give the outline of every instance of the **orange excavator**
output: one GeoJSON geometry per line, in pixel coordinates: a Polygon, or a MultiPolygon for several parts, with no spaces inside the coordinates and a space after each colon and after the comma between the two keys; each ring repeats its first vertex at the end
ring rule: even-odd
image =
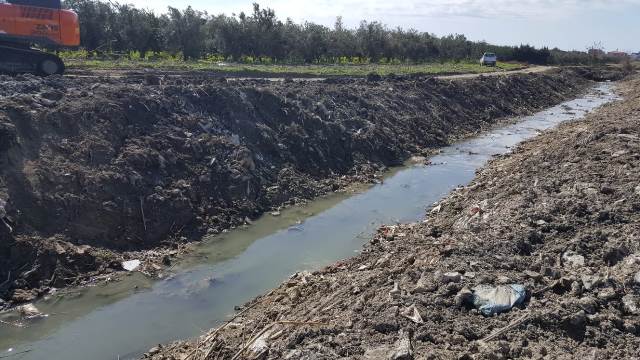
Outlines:
{"type": "Polygon", "coordinates": [[[65,67],[63,61],[56,55],[32,48],[32,44],[52,49],[63,47],[76,47],[80,45],[80,31],[78,15],[72,11],[63,9],[60,0],[0,0],[0,70],[13,73],[20,72],[31,72],[45,76],[64,73],[65,67]]]}

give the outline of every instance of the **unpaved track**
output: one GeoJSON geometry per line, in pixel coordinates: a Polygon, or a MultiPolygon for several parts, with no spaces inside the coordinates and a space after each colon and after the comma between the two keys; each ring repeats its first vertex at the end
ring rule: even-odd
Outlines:
{"type": "Polygon", "coordinates": [[[354,359],[637,359],[640,329],[640,79],[636,78],[619,86],[626,100],[608,105],[581,121],[567,123],[519,146],[514,153],[492,161],[470,186],[456,191],[434,208],[423,223],[382,228],[361,255],[313,273],[299,273],[277,288],[247,304],[229,324],[190,343],[177,343],[155,351],[154,359],[214,358],[325,359],[345,358],[354,359]],[[529,293],[523,306],[496,317],[483,317],[461,295],[478,284],[513,284],[523,284],[529,293]],[[457,276],[442,274],[457,272],[457,276]]]}
{"type": "MultiPolygon", "coordinates": [[[[100,77],[115,78],[143,78],[150,75],[175,77],[194,76],[208,78],[225,78],[233,81],[259,79],[276,82],[281,82],[286,80],[297,81],[322,81],[328,78],[350,78],[343,76],[320,77],[311,75],[307,76],[302,76],[294,74],[286,77],[275,75],[243,75],[221,71],[206,71],[170,70],[150,69],[146,70],[134,69],[101,69],[93,70],[73,69],[68,70],[65,76],[73,78],[96,78],[100,77]]],[[[482,76],[500,76],[531,73],[542,73],[558,68],[551,66],[531,66],[523,69],[508,71],[499,71],[480,74],[461,74],[432,76],[440,79],[470,79],[482,76]]]]}

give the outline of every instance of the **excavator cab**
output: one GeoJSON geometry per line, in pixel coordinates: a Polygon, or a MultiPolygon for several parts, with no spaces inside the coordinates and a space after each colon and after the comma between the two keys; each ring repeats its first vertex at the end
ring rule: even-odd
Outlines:
{"type": "Polygon", "coordinates": [[[64,70],[64,64],[60,58],[52,54],[31,48],[33,44],[50,49],[79,46],[80,41],[79,18],[73,11],[62,9],[61,0],[0,0],[0,69],[9,72],[33,72],[43,75],[63,74],[64,70]]]}

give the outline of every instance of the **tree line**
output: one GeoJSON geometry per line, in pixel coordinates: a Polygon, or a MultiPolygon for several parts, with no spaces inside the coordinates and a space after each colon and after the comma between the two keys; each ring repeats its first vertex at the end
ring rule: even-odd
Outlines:
{"type": "Polygon", "coordinates": [[[588,55],[579,52],[569,53],[557,49],[537,48],[528,45],[512,46],[502,46],[468,40],[464,35],[457,34],[439,37],[432,34],[411,29],[394,28],[390,29],[380,22],[362,21],[356,29],[346,28],[339,16],[333,27],[307,22],[300,24],[289,19],[279,20],[273,10],[261,8],[259,4],[254,4],[252,14],[224,15],[210,15],[191,7],[181,10],[171,7],[164,13],[159,15],[147,9],[140,9],[130,5],[96,0],[64,0],[65,6],[77,12],[80,18],[81,34],[81,47],[93,53],[123,53],[136,52],[142,58],[151,53],[167,52],[181,55],[186,60],[215,55],[225,60],[241,62],[247,60],[271,63],[338,63],[347,62],[408,63],[478,60],[484,52],[495,52],[502,61],[517,61],[541,64],[556,62],[576,63],[588,60],[588,55]]]}

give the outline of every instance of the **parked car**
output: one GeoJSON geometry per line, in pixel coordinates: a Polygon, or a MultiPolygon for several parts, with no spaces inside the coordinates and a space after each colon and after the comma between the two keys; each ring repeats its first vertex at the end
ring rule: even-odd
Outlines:
{"type": "Polygon", "coordinates": [[[497,61],[497,57],[495,53],[484,53],[480,61],[481,65],[484,66],[496,66],[497,61]]]}

